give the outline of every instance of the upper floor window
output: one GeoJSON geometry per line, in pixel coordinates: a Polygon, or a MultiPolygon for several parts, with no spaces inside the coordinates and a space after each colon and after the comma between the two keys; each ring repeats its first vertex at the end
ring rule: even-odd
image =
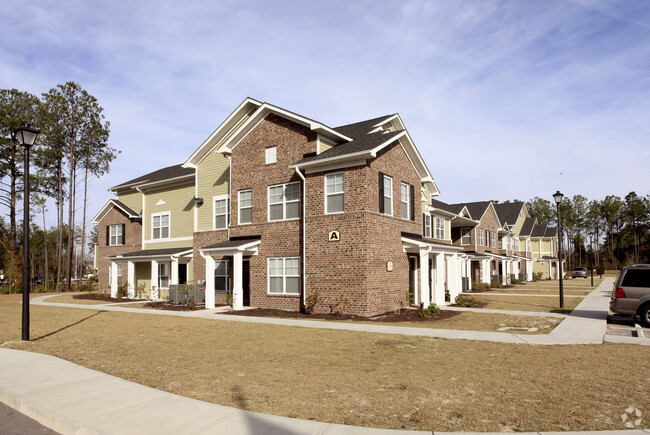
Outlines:
{"type": "Polygon", "coordinates": [[[436,239],[443,240],[445,239],[445,221],[443,218],[437,217],[435,218],[436,234],[436,239]]]}
{"type": "Polygon", "coordinates": [[[277,161],[277,147],[270,147],[265,149],[265,156],[266,164],[270,164],[278,162],[277,161]]]}
{"type": "Polygon", "coordinates": [[[325,177],[326,205],[326,214],[337,213],[344,212],[344,173],[338,173],[334,174],[329,174],[325,177]]]}
{"type": "Polygon", "coordinates": [[[286,257],[284,258],[269,258],[268,263],[268,280],[268,292],[274,294],[300,294],[300,257],[286,257]]]}
{"type": "Polygon", "coordinates": [[[495,232],[491,232],[491,246],[492,248],[496,248],[496,234],[495,232]]]}
{"type": "Polygon", "coordinates": [[[379,210],[383,213],[392,216],[393,214],[392,199],[393,201],[393,186],[391,177],[380,173],[381,179],[380,191],[382,203],[382,210],[379,210]]]}
{"type": "Polygon", "coordinates": [[[531,243],[530,239],[526,239],[526,252],[531,252],[531,243]]]}
{"type": "Polygon", "coordinates": [[[239,221],[239,224],[248,224],[252,223],[252,189],[245,190],[239,191],[238,205],[239,209],[238,217],[239,221]]]}
{"type": "Polygon", "coordinates": [[[478,230],[478,244],[479,246],[483,246],[485,245],[484,236],[484,230],[480,228],[478,230]]]}
{"type": "Polygon", "coordinates": [[[166,213],[161,213],[152,215],[152,239],[165,239],[170,237],[170,216],[169,212],[164,212],[166,213]]]}
{"type": "Polygon", "coordinates": [[[403,219],[409,219],[410,210],[409,201],[409,184],[402,182],[401,185],[401,215],[403,219]]]}
{"type": "Polygon", "coordinates": [[[471,241],[471,228],[461,228],[461,245],[470,245],[471,241]]]}
{"type": "Polygon", "coordinates": [[[432,236],[432,228],[431,215],[427,213],[423,214],[423,224],[424,228],[423,229],[423,233],[424,237],[431,238],[432,236]]]}
{"type": "Polygon", "coordinates": [[[117,225],[110,225],[108,229],[108,241],[107,245],[111,246],[122,245],[124,244],[124,224],[119,224],[117,225]]]}
{"type": "Polygon", "coordinates": [[[268,197],[269,209],[268,211],[269,221],[296,219],[300,216],[300,182],[294,182],[273,186],[269,186],[268,191],[268,197]]]}
{"type": "Polygon", "coordinates": [[[228,196],[222,196],[218,197],[215,197],[214,204],[214,229],[226,229],[228,225],[230,220],[229,205],[229,200],[228,196]]]}

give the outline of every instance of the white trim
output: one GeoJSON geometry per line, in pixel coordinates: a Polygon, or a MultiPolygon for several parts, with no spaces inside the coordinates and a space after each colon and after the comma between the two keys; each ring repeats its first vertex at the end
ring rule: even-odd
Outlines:
{"type": "Polygon", "coordinates": [[[161,240],[168,241],[171,239],[171,211],[165,211],[163,212],[151,213],[151,222],[150,237],[150,241],[157,241],[161,240]],[[161,229],[161,237],[154,238],[154,226],[153,221],[154,217],[161,217],[167,215],[168,217],[168,237],[162,237],[162,228],[165,228],[161,225],[159,228],[161,229]]]}
{"type": "Polygon", "coordinates": [[[252,200],[253,202],[252,193],[252,188],[247,188],[249,189],[243,189],[238,191],[238,225],[248,225],[252,224],[252,200]],[[251,205],[248,207],[243,208],[246,209],[250,209],[251,211],[251,222],[241,222],[241,212],[242,208],[241,203],[241,194],[245,192],[250,192],[251,196],[251,205]]]}
{"type": "Polygon", "coordinates": [[[300,195],[301,187],[300,182],[291,182],[287,183],[284,183],[267,186],[267,222],[274,222],[296,220],[300,218],[300,215],[294,218],[287,218],[286,215],[287,214],[286,210],[287,204],[292,203],[296,203],[300,204],[301,200],[300,195]],[[271,188],[275,188],[277,187],[282,187],[282,202],[280,203],[276,202],[272,204],[274,205],[282,204],[283,212],[283,219],[271,219],[270,212],[271,203],[270,198],[270,192],[271,188]],[[298,185],[299,191],[299,199],[287,202],[285,193],[286,189],[290,185],[298,185]]]}
{"type": "Polygon", "coordinates": [[[269,147],[265,147],[265,163],[266,165],[273,164],[277,163],[277,146],[273,146],[269,147]]]}
{"type": "Polygon", "coordinates": [[[321,148],[321,142],[331,146],[332,147],[337,146],[335,142],[325,138],[324,136],[319,133],[318,135],[317,133],[317,155],[322,154],[320,153],[324,152],[321,148]]]}
{"type": "Polygon", "coordinates": [[[335,172],[337,173],[332,173],[324,175],[324,181],[325,205],[324,203],[325,214],[336,214],[345,213],[345,172],[335,172]],[[339,192],[335,192],[329,193],[327,189],[328,189],[327,181],[328,177],[336,176],[340,174],[343,178],[343,190],[339,192]],[[328,196],[340,195],[341,193],[343,196],[343,211],[328,212],[328,196]]]}
{"type": "MultiPolygon", "coordinates": [[[[359,159],[355,159],[341,163],[336,163],[336,162],[324,165],[325,166],[315,166],[308,168],[303,168],[305,174],[311,174],[319,172],[325,172],[331,170],[338,170],[358,166],[364,166],[367,162],[367,158],[363,158],[359,159]]],[[[292,165],[291,167],[294,169],[300,169],[299,166],[292,165]]]]}
{"type": "Polygon", "coordinates": [[[245,252],[250,255],[258,255],[258,249],[257,247],[261,244],[261,240],[255,240],[248,243],[238,246],[233,247],[215,248],[203,248],[199,250],[199,251],[202,256],[207,255],[220,255],[218,256],[233,255],[237,252],[245,252]]]}
{"type": "Polygon", "coordinates": [[[145,241],[145,245],[152,244],[156,244],[170,242],[184,241],[193,240],[193,236],[187,236],[183,237],[171,238],[163,239],[149,240],[145,241]]]}
{"type": "Polygon", "coordinates": [[[213,230],[223,230],[228,229],[230,221],[230,195],[221,195],[213,196],[212,203],[212,220],[213,224],[212,226],[213,230]],[[226,214],[225,212],[226,222],[225,227],[216,228],[216,201],[226,200],[226,214]]]}
{"type": "Polygon", "coordinates": [[[403,181],[401,181],[400,188],[400,217],[405,220],[410,220],[411,209],[410,206],[411,199],[410,198],[410,184],[403,181]],[[406,187],[406,204],[404,201],[403,197],[403,193],[402,188],[406,187]],[[406,217],[403,216],[403,212],[402,207],[405,203],[406,205],[406,217]]]}
{"type": "Polygon", "coordinates": [[[383,174],[383,185],[382,198],[384,211],[383,214],[389,216],[393,216],[394,202],[393,204],[394,192],[393,179],[390,175],[383,174]],[[386,183],[387,179],[390,180],[391,192],[390,198],[391,202],[389,212],[386,211],[385,201],[388,196],[386,193],[386,183]]]}
{"type": "Polygon", "coordinates": [[[215,293],[228,293],[229,289],[229,281],[230,277],[229,272],[229,260],[214,260],[214,270],[213,274],[215,279],[214,290],[215,293]],[[225,275],[218,275],[220,276],[218,277],[223,277],[225,276],[226,280],[226,289],[224,290],[218,290],[216,284],[216,280],[217,276],[216,274],[217,268],[217,264],[219,263],[224,263],[226,264],[225,271],[225,275]]]}
{"type": "Polygon", "coordinates": [[[124,235],[124,231],[121,230],[124,228],[123,224],[114,224],[112,225],[108,225],[109,229],[109,242],[108,246],[120,246],[125,244],[124,235]],[[114,237],[112,231],[112,227],[119,228],[121,233],[120,235],[117,234],[116,233],[114,237]],[[121,236],[122,242],[123,243],[113,243],[112,242],[113,237],[117,240],[119,236],[121,236]]]}
{"type": "Polygon", "coordinates": [[[302,290],[302,285],[300,271],[300,256],[293,256],[291,257],[271,257],[267,258],[267,295],[295,295],[299,296],[302,290]],[[282,260],[282,275],[272,275],[276,278],[281,277],[282,279],[282,292],[279,293],[270,291],[271,273],[270,266],[271,260],[282,260]],[[298,282],[301,283],[297,293],[287,293],[287,278],[298,278],[298,282]],[[298,275],[287,275],[287,269],[286,264],[287,260],[298,260],[298,275]]]}

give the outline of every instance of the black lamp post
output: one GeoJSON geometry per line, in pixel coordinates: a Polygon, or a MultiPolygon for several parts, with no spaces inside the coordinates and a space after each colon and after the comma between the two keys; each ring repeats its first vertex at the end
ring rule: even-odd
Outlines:
{"type": "Polygon", "coordinates": [[[40,131],[39,129],[32,128],[30,124],[26,124],[14,131],[13,140],[24,147],[24,203],[23,236],[24,241],[23,256],[23,299],[22,322],[22,341],[29,341],[29,296],[31,283],[30,274],[29,251],[29,236],[30,232],[29,225],[29,196],[30,192],[29,177],[29,149],[33,146],[40,131]]]}
{"type": "Polygon", "coordinates": [[[554,199],[557,206],[558,233],[558,264],[559,286],[560,308],[564,308],[563,280],[562,265],[562,232],[561,225],[560,208],[560,204],[562,200],[564,195],[559,191],[552,195],[554,199]]]}

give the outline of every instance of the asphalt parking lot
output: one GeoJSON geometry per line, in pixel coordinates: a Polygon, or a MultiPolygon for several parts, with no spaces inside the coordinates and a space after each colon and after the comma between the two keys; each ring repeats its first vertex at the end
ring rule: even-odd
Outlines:
{"type": "Polygon", "coordinates": [[[607,319],[607,330],[606,334],[610,335],[627,337],[650,338],[650,328],[644,327],[637,322],[632,317],[615,314],[609,312],[607,319]]]}

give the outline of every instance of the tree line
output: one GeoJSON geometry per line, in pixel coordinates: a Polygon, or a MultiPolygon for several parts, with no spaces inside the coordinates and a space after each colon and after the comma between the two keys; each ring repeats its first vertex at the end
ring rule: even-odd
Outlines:
{"type": "Polygon", "coordinates": [[[110,127],[96,98],[73,81],[56,86],[39,97],[16,89],[0,89],[0,204],[7,209],[8,223],[4,216],[0,217],[0,243],[3,247],[0,257],[0,267],[9,283],[21,288],[23,260],[22,244],[24,229],[21,222],[16,221],[17,212],[22,209],[23,181],[23,149],[13,141],[13,131],[28,123],[42,131],[31,151],[30,165],[34,168],[30,174],[30,202],[29,207],[31,227],[30,258],[33,274],[42,273],[46,283],[52,281],[56,291],[70,289],[73,277],[85,273],[86,221],[88,182],[91,177],[100,177],[109,171],[111,163],[120,152],[108,146],[110,127]],[[46,202],[50,197],[56,205],[57,225],[48,232],[45,223],[46,202]],[[35,221],[42,216],[44,226],[40,229],[35,221]],[[75,270],[78,256],[82,259],[79,271],[75,270]],[[82,212],[81,221],[79,226],[78,209],[82,212]],[[76,246],[80,246],[81,254],[77,252],[76,246]]]}
{"type": "MultiPolygon", "coordinates": [[[[607,269],[618,269],[628,264],[650,263],[650,194],[641,197],[634,191],[627,194],[624,198],[611,194],[600,200],[590,200],[579,194],[572,197],[565,197],[560,204],[560,214],[562,225],[562,239],[564,243],[568,270],[575,266],[597,266],[607,269]]],[[[536,196],[528,202],[529,212],[541,222],[553,226],[557,226],[557,206],[550,201],[536,196]]]]}

